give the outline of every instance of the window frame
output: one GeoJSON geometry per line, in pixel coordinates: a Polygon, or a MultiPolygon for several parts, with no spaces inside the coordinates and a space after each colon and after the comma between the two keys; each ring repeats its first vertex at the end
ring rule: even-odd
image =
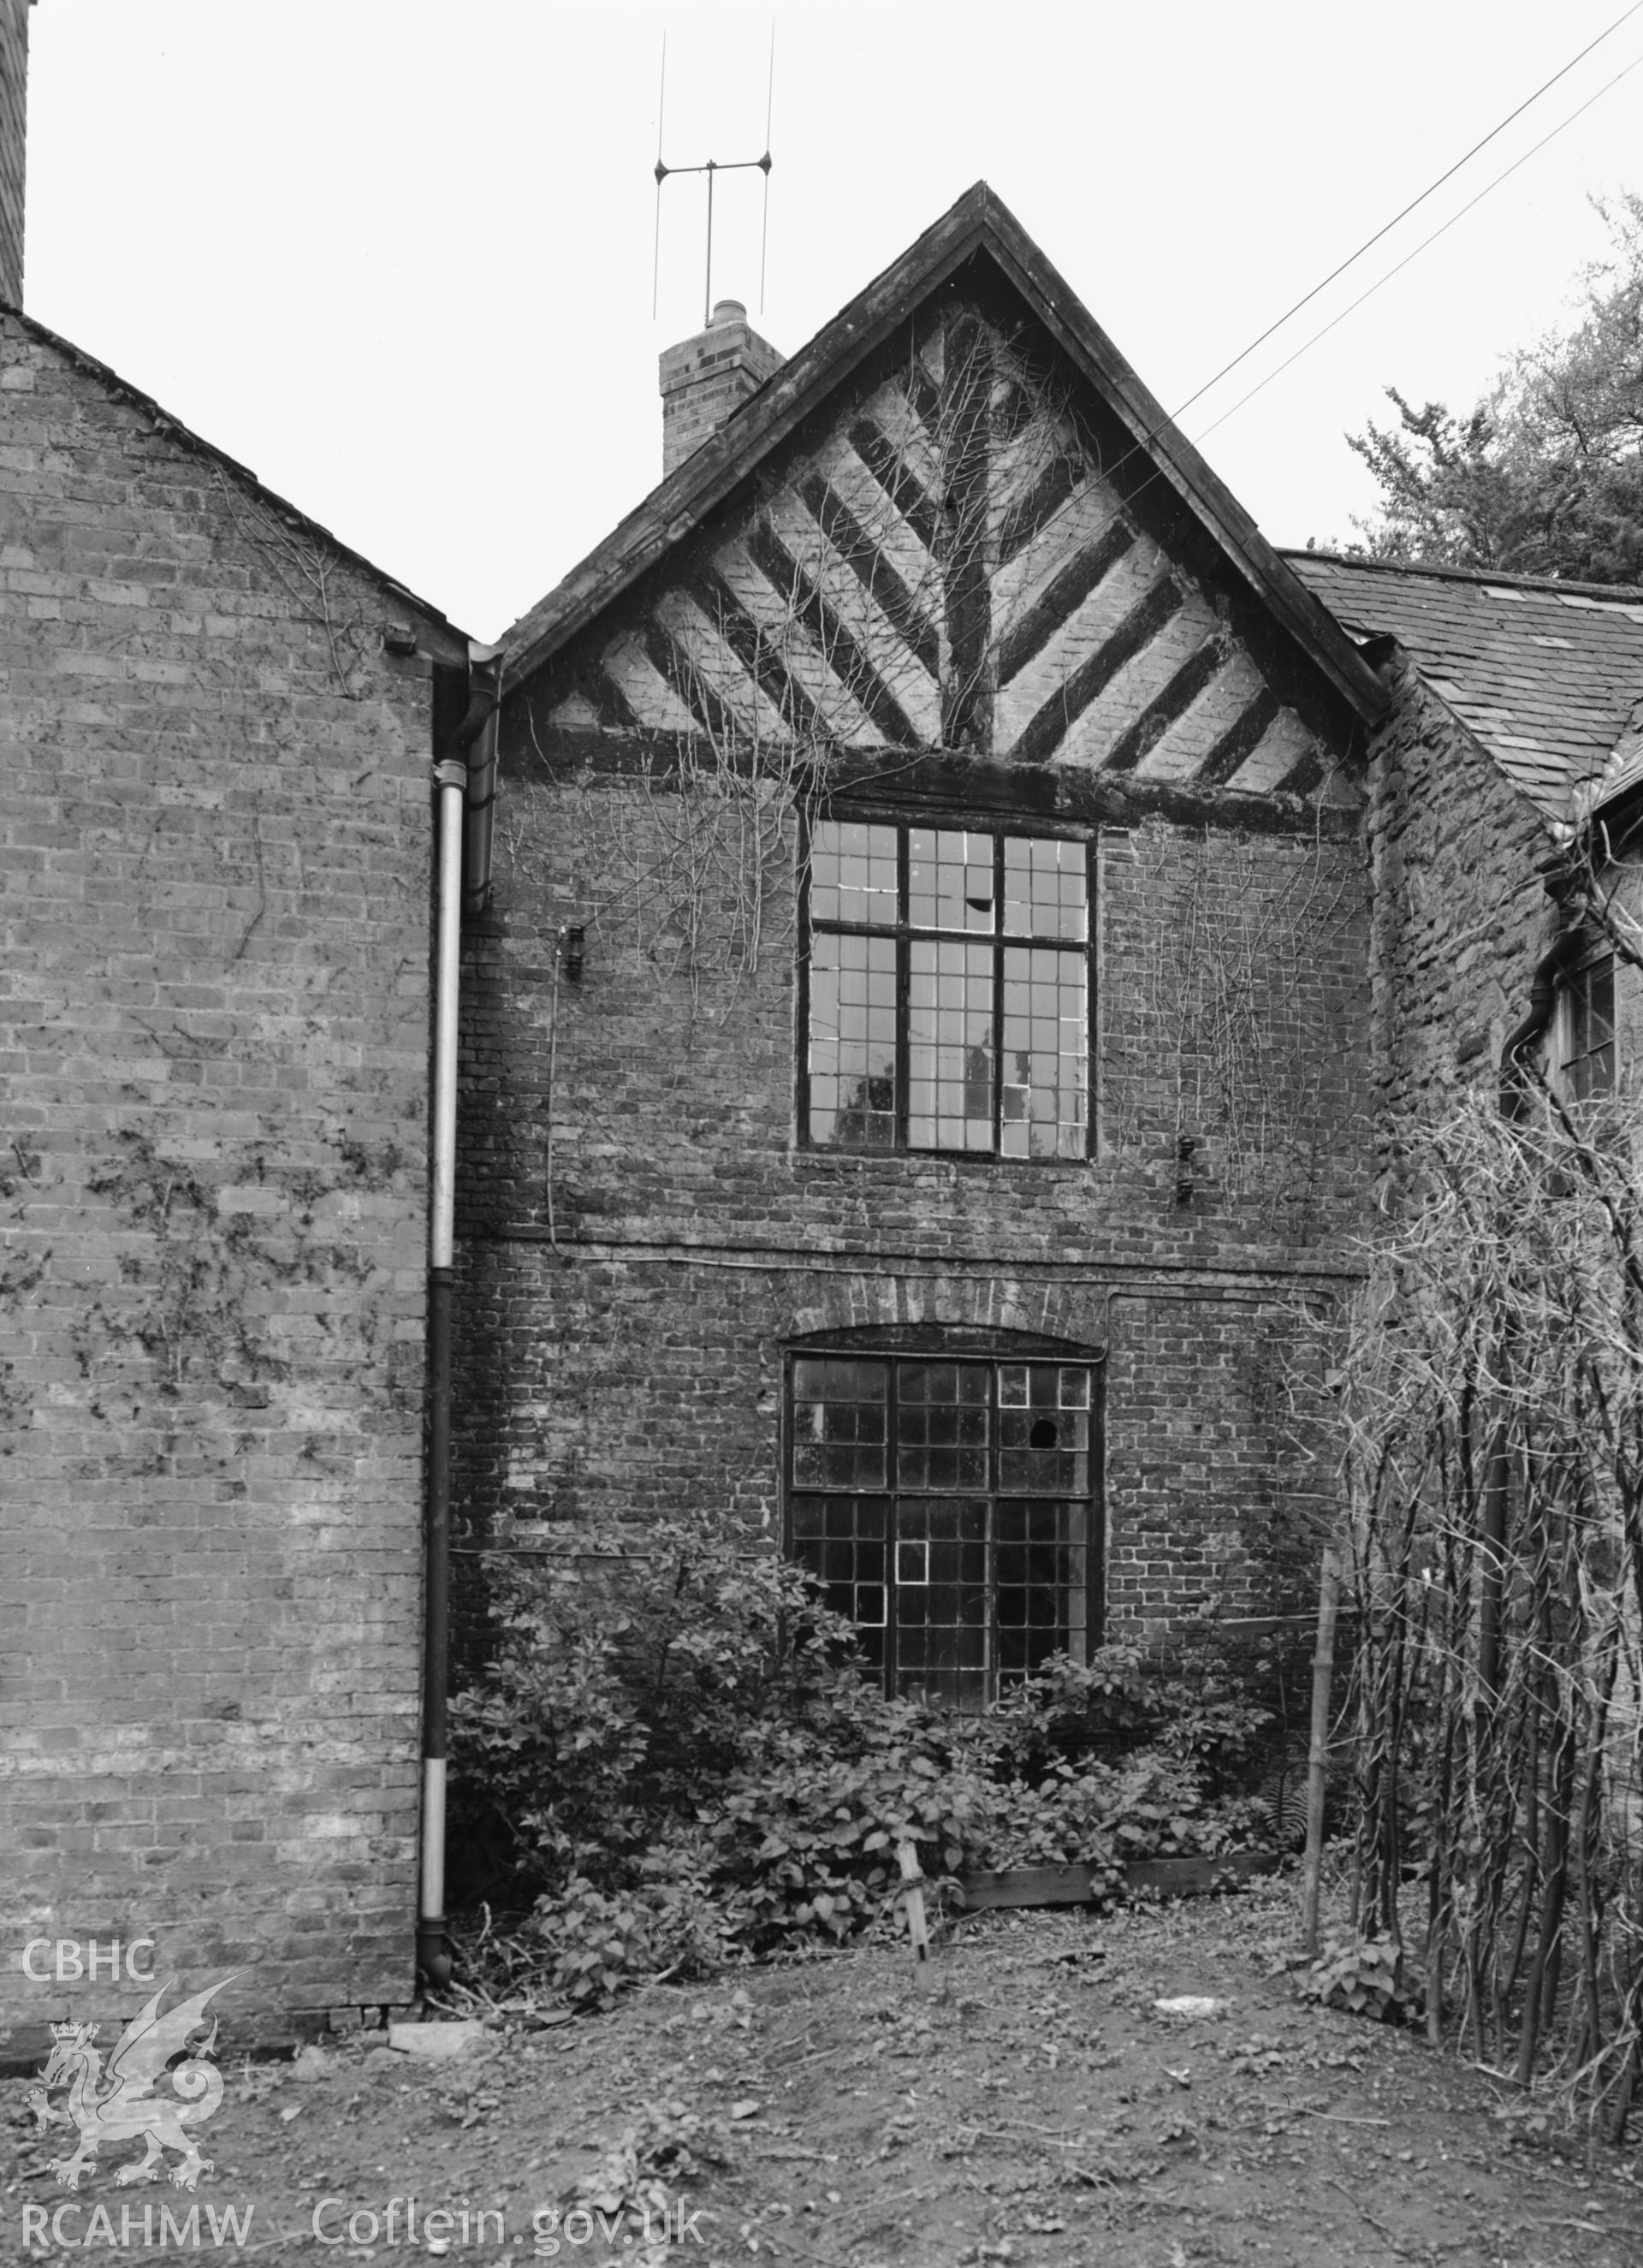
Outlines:
{"type": "Polygon", "coordinates": [[[1098,990],[1098,839],[1094,829],[1074,825],[1041,824],[998,812],[978,814],[948,806],[917,808],[852,803],[831,806],[821,819],[802,821],[796,992],[796,1130],[798,1147],[814,1155],[886,1160],[939,1158],[987,1167],[1081,1168],[1096,1155],[1098,990]],[[829,921],[819,924],[824,935],[894,939],[895,954],[895,1140],[889,1145],[817,1140],[812,1131],[811,1021],[813,941],[818,928],[813,916],[814,827],[828,821],[896,828],[896,920],[889,924],[829,921]],[[911,1080],[910,1072],[912,945],[918,940],[985,946],[991,953],[993,1000],[991,1014],[991,1145],[986,1149],[912,1144],[908,1138],[911,1080]],[[1006,1080],[1003,1035],[1005,1015],[1004,954],[1010,949],[1082,954],[1085,983],[1083,1145],[1074,1155],[1008,1154],[1001,1146],[1006,1080]],[[998,921],[991,932],[935,929],[903,917],[909,903],[910,834],[926,828],[991,837],[994,900],[998,921]],[[1086,934],[1083,940],[1004,931],[1006,838],[1081,844],[1084,855],[1086,934]]]}
{"type": "MultiPolygon", "coordinates": [[[[785,1559],[804,1566],[794,1530],[795,1498],[829,1495],[842,1503],[858,1498],[887,1499],[883,1660],[870,1670],[879,1690],[893,1697],[898,1690],[896,1508],[903,1498],[913,1503],[969,1498],[995,1507],[1001,1502],[1072,1502],[1083,1509],[1082,1659],[1087,1662],[1104,1640],[1107,1543],[1105,1521],[1105,1350],[1086,1344],[960,1329],[908,1328],[830,1332],[785,1347],[780,1421],[781,1546],[785,1559]],[[795,1484],[796,1365],[808,1359],[883,1363],[890,1373],[885,1400],[886,1459],[883,1487],[833,1488],[795,1484]],[[922,1489],[900,1486],[895,1463],[895,1413],[899,1406],[896,1375],[903,1365],[957,1364],[990,1369],[988,1474],[986,1488],[922,1489]],[[1087,1488],[1082,1497],[1042,1496],[999,1486],[999,1371],[1018,1365],[1079,1369],[1088,1375],[1087,1488]]],[[[999,1697],[999,1667],[994,1653],[998,1587],[994,1554],[998,1540],[989,1520],[987,1674],[992,1689],[983,1706],[999,1697]]],[[[936,1700],[930,1705],[958,1708],[960,1705],[936,1700]]]]}
{"type": "Polygon", "coordinates": [[[1569,1108],[1596,1106],[1615,1096],[1619,1084],[1617,957],[1607,938],[1592,935],[1573,963],[1558,977],[1552,1030],[1552,1073],[1557,1093],[1569,1108]],[[1592,980],[1600,971],[1607,981],[1609,999],[1607,1038],[1590,1043],[1593,1018],[1592,980]],[[1590,1083],[1588,1068],[1607,1057],[1607,1076],[1599,1083],[1590,1083]]]}

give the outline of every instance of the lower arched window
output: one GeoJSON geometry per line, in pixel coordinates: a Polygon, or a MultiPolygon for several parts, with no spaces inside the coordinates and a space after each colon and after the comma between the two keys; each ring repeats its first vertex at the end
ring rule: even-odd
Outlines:
{"type": "Polygon", "coordinates": [[[1098,1612],[1098,1541],[1093,1519],[1098,1459],[1099,1363],[1043,1353],[828,1347],[794,1352],[790,1363],[787,1512],[790,1550],[822,1580],[829,1605],[851,1620],[887,1692],[965,1710],[979,1709],[1059,1650],[1086,1657],[1098,1612]]]}

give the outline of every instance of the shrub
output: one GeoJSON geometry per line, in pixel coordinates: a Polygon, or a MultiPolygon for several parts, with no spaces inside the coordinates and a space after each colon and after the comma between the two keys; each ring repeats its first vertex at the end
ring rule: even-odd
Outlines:
{"type": "Polygon", "coordinates": [[[840,1942],[888,1910],[900,1880],[895,1845],[910,1841],[928,1877],[969,1868],[1060,1862],[1088,1865],[1097,1889],[1117,1890],[1126,1858],[1221,1852],[1259,1838],[1263,1806],[1223,1793],[1255,1750],[1264,1716],[1205,1667],[1167,1682],[1147,1675],[1134,1648],[1101,1647],[1087,1665],[1059,1654],[984,1716],[963,1719],[886,1697],[862,1673],[851,1628],[822,1608],[809,1576],[733,1529],[682,1521],[656,1528],[644,1557],[594,1556],[577,1534],[545,1565],[502,1564],[503,1641],[483,1683],[453,1706],[464,1815],[506,1822],[522,1893],[535,1901],[527,1929],[556,1992],[577,2006],[606,2006],[625,1982],[656,1974],[693,1975],[806,1938],[840,1942]]]}
{"type": "Polygon", "coordinates": [[[854,1719],[859,1741],[854,1754],[819,1749],[807,1727],[770,1741],[754,1770],[740,1774],[707,1819],[707,1830],[718,1854],[718,1876],[737,1893],[749,1942],[761,1948],[807,1930],[839,1940],[875,1917],[900,1875],[895,1845],[904,1839],[919,1848],[924,1872],[954,1872],[972,1857],[984,1786],[972,1769],[953,1753],[951,1732],[914,1709],[867,1697],[873,1705],[854,1719]]]}
{"type": "Polygon", "coordinates": [[[567,1530],[563,1550],[542,1565],[498,1559],[494,1578],[504,1634],[483,1683],[453,1701],[453,1739],[465,1804],[505,1826],[524,1881],[555,1887],[580,1873],[597,1883],[624,1880],[663,1820],[691,1819],[747,1760],[770,1723],[792,1719],[840,1683],[838,1663],[854,1651],[850,1627],[819,1606],[807,1575],[766,1550],[749,1554],[745,1535],[699,1521],[658,1524],[644,1557],[595,1552],[585,1534],[567,1530]]]}
{"type": "Polygon", "coordinates": [[[991,1712],[990,1747],[999,1765],[1024,1777],[1032,1778],[1059,1760],[1115,1753],[1146,1737],[1156,1720],[1156,1705],[1137,1648],[1110,1645],[1096,1649],[1087,1663],[1078,1663],[1065,1651],[1050,1656],[1035,1675],[1013,1690],[991,1712]]]}

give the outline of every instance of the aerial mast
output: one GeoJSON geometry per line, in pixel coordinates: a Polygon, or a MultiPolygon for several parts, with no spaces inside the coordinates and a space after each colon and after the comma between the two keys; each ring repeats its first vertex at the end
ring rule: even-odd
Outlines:
{"type": "Polygon", "coordinates": [[[748,160],[724,161],[711,158],[695,165],[668,166],[662,157],[666,87],[667,36],[663,33],[659,110],[658,152],[654,170],[657,193],[653,276],[652,320],[656,315],[659,300],[659,240],[662,185],[668,178],[690,174],[705,174],[707,186],[704,316],[704,326],[711,320],[712,303],[711,283],[713,247],[714,181],[718,172],[758,169],[764,176],[761,239],[760,313],[764,309],[770,176],[773,163],[770,144],[772,115],[775,27],[772,20],[767,85],[767,122],[764,151],[761,156],[748,160]]]}

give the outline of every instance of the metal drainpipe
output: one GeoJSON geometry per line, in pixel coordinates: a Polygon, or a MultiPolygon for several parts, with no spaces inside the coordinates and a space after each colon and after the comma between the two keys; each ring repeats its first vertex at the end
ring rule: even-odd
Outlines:
{"type": "Polygon", "coordinates": [[[484,909],[490,890],[494,805],[496,794],[502,649],[471,649],[476,692],[483,688],[490,703],[468,761],[463,900],[464,912],[474,915],[484,909]]]}
{"type": "Polygon", "coordinates": [[[1571,909],[1569,924],[1538,961],[1532,976],[1528,1014],[1504,1042],[1499,1064],[1499,1102],[1502,1115],[1513,1121],[1521,1117],[1524,1106],[1521,1059],[1528,1049],[1549,1027],[1555,1006],[1558,978],[1581,943],[1585,903],[1582,900],[1571,909]]]}
{"type": "MultiPolygon", "coordinates": [[[[437,762],[438,816],[431,1193],[428,1283],[429,1461],[425,1516],[424,1713],[421,1866],[416,1962],[423,1977],[436,1988],[447,1984],[452,1971],[445,1916],[452,1406],[453,1383],[453,1252],[460,934],[471,780],[476,769],[494,779],[497,690],[491,649],[471,649],[473,692],[451,754],[437,762]],[[469,762],[468,751],[482,750],[477,768],[469,762]]],[[[486,808],[484,848],[488,870],[489,812],[486,808]]]]}

